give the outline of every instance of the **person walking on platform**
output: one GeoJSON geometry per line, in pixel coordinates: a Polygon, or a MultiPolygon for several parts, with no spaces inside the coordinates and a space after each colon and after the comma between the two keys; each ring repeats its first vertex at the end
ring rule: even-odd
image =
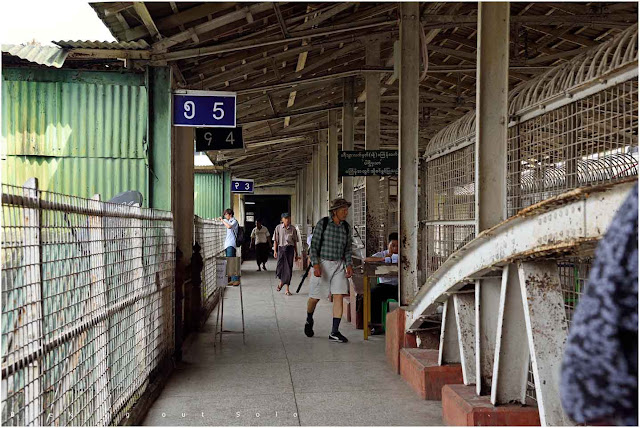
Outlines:
{"type": "MultiPolygon", "coordinates": [[[[225,253],[226,257],[236,257],[236,248],[237,236],[239,228],[238,222],[234,217],[234,211],[229,208],[224,211],[224,216],[221,220],[227,229],[227,232],[224,245],[225,249],[225,253]]],[[[239,277],[235,276],[232,276],[229,281],[229,285],[237,286],[240,285],[239,277]]]]}
{"type": "Polygon", "coordinates": [[[285,295],[290,296],[293,294],[289,290],[292,275],[294,256],[296,261],[300,259],[297,246],[298,238],[297,230],[290,224],[290,213],[283,213],[281,216],[282,223],[277,226],[274,232],[274,257],[277,261],[276,274],[280,281],[276,291],[280,291],[284,285],[286,289],[285,295]]]}
{"type": "Polygon", "coordinates": [[[310,256],[314,271],[314,275],[310,282],[310,290],[307,305],[307,318],[304,330],[307,337],[312,337],[314,333],[313,328],[314,321],[313,316],[318,301],[330,294],[333,298],[333,325],[329,337],[330,341],[345,343],[349,340],[338,331],[343,312],[343,296],[349,293],[348,279],[353,276],[352,253],[352,234],[350,225],[346,221],[351,203],[344,199],[340,198],[332,201],[329,208],[330,216],[322,218],[315,226],[310,248],[310,256]]]}
{"type": "Polygon", "coordinates": [[[261,271],[261,265],[265,272],[267,270],[266,263],[268,259],[269,251],[270,234],[267,228],[262,225],[262,220],[256,220],[256,227],[252,230],[251,237],[251,246],[255,248],[256,256],[256,260],[258,267],[257,271],[261,271]]]}

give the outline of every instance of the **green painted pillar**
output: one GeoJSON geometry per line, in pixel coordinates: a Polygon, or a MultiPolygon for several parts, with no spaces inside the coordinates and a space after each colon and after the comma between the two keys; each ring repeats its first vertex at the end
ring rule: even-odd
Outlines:
{"type": "Polygon", "coordinates": [[[149,109],[149,165],[150,169],[149,180],[149,206],[153,208],[171,211],[171,126],[172,121],[171,114],[171,71],[169,67],[148,67],[147,71],[148,79],[149,109]]]}

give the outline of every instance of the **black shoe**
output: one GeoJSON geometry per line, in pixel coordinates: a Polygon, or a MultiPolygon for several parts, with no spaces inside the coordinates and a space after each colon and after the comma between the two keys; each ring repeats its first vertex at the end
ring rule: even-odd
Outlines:
{"type": "Polygon", "coordinates": [[[263,270],[266,271],[267,271],[267,269],[265,265],[263,263],[263,270]]]}
{"type": "Polygon", "coordinates": [[[261,270],[260,266],[259,265],[257,271],[260,272],[261,270]]]}
{"type": "Polygon", "coordinates": [[[307,337],[311,337],[314,336],[313,325],[314,324],[313,320],[309,321],[306,321],[304,329],[304,331],[307,337]]]}
{"type": "Polygon", "coordinates": [[[331,333],[329,336],[329,340],[331,341],[344,343],[348,342],[348,339],[339,332],[335,332],[337,333],[331,333]]]}

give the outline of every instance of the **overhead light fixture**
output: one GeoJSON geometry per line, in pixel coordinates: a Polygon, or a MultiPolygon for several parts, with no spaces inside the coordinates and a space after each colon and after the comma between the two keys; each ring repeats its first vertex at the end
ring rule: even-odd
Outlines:
{"type": "Polygon", "coordinates": [[[255,205],[255,202],[245,201],[245,205],[255,205]]]}

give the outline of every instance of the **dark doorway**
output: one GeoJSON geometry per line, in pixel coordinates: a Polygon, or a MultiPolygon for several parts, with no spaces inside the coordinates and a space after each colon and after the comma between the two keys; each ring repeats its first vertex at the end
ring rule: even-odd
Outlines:
{"type": "Polygon", "coordinates": [[[291,206],[291,197],[288,195],[245,195],[245,228],[247,239],[246,251],[243,247],[243,259],[248,260],[255,260],[255,255],[254,251],[249,251],[250,234],[255,226],[255,221],[259,219],[262,220],[262,224],[270,231],[273,240],[273,233],[275,228],[280,222],[280,217],[283,212],[290,212],[291,206]]]}

